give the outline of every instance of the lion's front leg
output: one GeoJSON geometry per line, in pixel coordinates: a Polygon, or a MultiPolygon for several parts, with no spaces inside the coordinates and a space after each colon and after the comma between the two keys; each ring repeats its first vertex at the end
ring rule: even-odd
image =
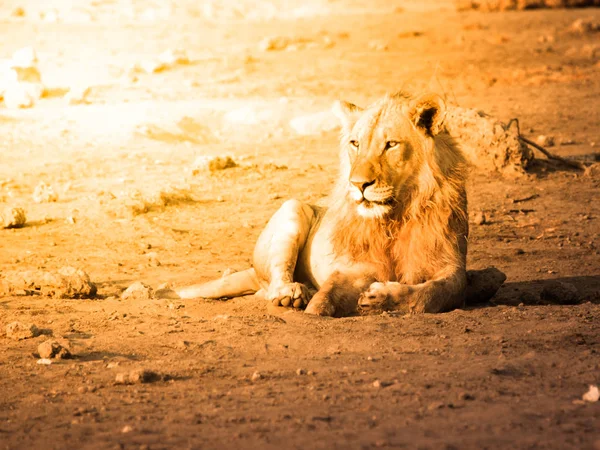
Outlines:
{"type": "Polygon", "coordinates": [[[409,285],[396,282],[374,283],[359,297],[358,304],[363,310],[378,311],[402,311],[406,313],[435,313],[447,311],[463,306],[466,286],[466,274],[464,270],[454,270],[447,275],[443,274],[431,280],[415,285],[409,285]]]}
{"type": "Polygon", "coordinates": [[[258,239],[253,256],[253,266],[262,284],[266,285],[266,299],[270,301],[277,306],[286,306],[298,308],[304,307],[310,299],[309,289],[304,285],[294,281],[294,273],[299,254],[305,245],[315,220],[315,212],[311,206],[295,200],[287,200],[272,217],[258,239]]]}

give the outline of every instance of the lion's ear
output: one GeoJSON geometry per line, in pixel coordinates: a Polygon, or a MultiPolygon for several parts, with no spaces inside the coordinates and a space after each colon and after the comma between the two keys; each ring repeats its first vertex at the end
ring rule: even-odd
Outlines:
{"type": "Polygon", "coordinates": [[[340,120],[344,128],[348,129],[352,128],[358,119],[363,109],[354,104],[344,101],[336,101],[333,106],[332,109],[333,112],[340,120]]]}
{"type": "Polygon", "coordinates": [[[412,101],[407,115],[416,127],[433,136],[437,134],[441,131],[446,112],[446,108],[445,103],[441,96],[434,94],[425,94],[412,101]]]}

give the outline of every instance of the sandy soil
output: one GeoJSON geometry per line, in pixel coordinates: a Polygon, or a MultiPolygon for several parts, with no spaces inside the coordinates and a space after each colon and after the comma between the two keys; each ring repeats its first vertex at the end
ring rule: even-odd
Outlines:
{"type": "Polygon", "coordinates": [[[262,2],[152,2],[113,0],[87,2],[10,0],[0,6],[0,57],[8,58],[21,47],[34,46],[46,93],[31,109],[0,108],[0,206],[21,206],[28,216],[24,229],[0,229],[0,271],[55,270],[68,265],[84,269],[98,286],[98,298],[89,301],[18,295],[0,298],[0,330],[13,321],[36,324],[42,335],[19,341],[0,336],[0,449],[325,448],[523,448],[600,449],[600,404],[580,401],[590,384],[600,384],[600,331],[599,180],[541,162],[527,175],[515,179],[473,171],[469,187],[470,211],[484,213],[488,223],[471,225],[469,267],[477,269],[496,265],[509,278],[493,302],[439,315],[405,316],[388,315],[326,320],[271,307],[251,296],[225,301],[120,300],[120,294],[131,282],[188,284],[218,277],[227,269],[246,269],[255,240],[268,218],[287,197],[314,202],[327,195],[336,176],[337,133],[326,112],[337,97],[364,104],[401,87],[440,92],[459,106],[479,108],[505,121],[517,116],[526,137],[553,136],[557,154],[591,160],[600,144],[600,50],[597,31],[569,29],[578,18],[600,22],[599,9],[551,10],[497,13],[455,12],[452,2],[373,2],[368,11],[358,1],[262,2]],[[68,343],[75,358],[37,364],[37,346],[51,336],[68,343]],[[148,73],[141,70],[167,50],[184,50],[191,61],[148,73]],[[116,384],[117,375],[139,369],[157,372],[161,378],[148,383],[116,384]],[[240,165],[210,174],[203,168],[202,158],[229,155],[240,165]],[[323,120],[300,135],[289,121],[319,112],[323,120]],[[556,291],[556,280],[571,284],[578,291],[570,306],[556,291]],[[68,104],[67,91],[90,87],[84,104],[68,104]],[[33,192],[42,181],[55,193],[37,203],[33,192]]]}

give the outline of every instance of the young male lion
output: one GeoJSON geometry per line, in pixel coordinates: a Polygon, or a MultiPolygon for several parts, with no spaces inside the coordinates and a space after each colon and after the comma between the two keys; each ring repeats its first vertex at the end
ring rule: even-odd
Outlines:
{"type": "Polygon", "coordinates": [[[335,110],[342,123],[340,175],[327,208],[289,200],[275,213],[260,236],[254,251],[253,268],[211,282],[175,290],[181,298],[224,298],[260,292],[275,305],[306,309],[307,313],[329,316],[341,316],[353,313],[358,309],[397,310],[414,313],[447,311],[463,305],[467,283],[466,262],[468,226],[465,188],[466,162],[456,144],[442,129],[446,106],[440,95],[430,94],[414,97],[401,92],[383,98],[365,109],[346,102],[337,103],[335,110]]]}

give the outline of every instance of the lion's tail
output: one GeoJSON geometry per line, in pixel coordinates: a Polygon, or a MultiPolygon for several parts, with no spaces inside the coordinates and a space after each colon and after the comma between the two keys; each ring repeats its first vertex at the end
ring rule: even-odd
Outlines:
{"type": "Polygon", "coordinates": [[[261,287],[257,276],[254,269],[252,268],[227,275],[219,279],[200,284],[174,289],[181,299],[207,298],[211,299],[230,298],[256,293],[261,287]]]}

